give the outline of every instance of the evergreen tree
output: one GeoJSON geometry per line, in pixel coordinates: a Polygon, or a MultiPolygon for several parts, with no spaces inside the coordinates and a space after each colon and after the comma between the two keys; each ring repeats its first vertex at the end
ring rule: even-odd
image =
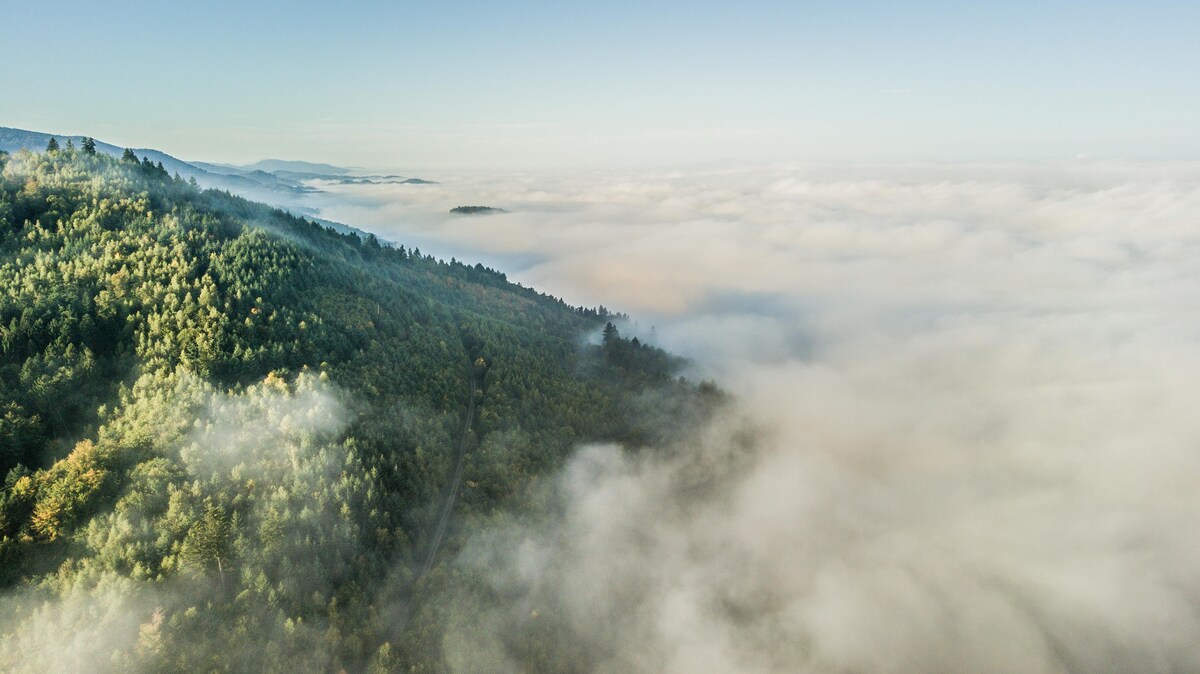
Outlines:
{"type": "Polygon", "coordinates": [[[51,137],[47,145],[46,150],[48,152],[54,152],[59,150],[60,148],[59,144],[55,138],[51,137]]]}
{"type": "Polygon", "coordinates": [[[126,162],[135,163],[139,161],[132,149],[126,148],[122,156],[122,161],[126,162]]]}
{"type": "Polygon", "coordinates": [[[222,587],[224,587],[224,569],[231,544],[231,530],[230,521],[224,509],[210,501],[206,505],[205,512],[202,518],[192,526],[187,535],[184,545],[184,552],[186,556],[203,567],[213,567],[217,569],[222,587]]]}
{"type": "Polygon", "coordinates": [[[96,153],[96,147],[94,139],[90,137],[85,137],[83,140],[81,145],[84,152],[93,157],[96,153]]]}
{"type": "Polygon", "coordinates": [[[618,330],[612,322],[607,322],[603,330],[603,342],[606,346],[619,338],[619,334],[618,330]]]}

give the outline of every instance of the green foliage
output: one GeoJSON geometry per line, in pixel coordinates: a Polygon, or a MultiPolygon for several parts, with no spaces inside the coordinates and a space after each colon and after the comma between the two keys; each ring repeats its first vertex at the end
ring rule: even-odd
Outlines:
{"type": "Polygon", "coordinates": [[[186,558],[192,560],[203,568],[217,568],[222,574],[223,583],[223,560],[227,560],[232,546],[232,530],[229,516],[222,507],[209,500],[205,506],[203,516],[192,524],[184,541],[182,550],[186,558]]]}
{"type": "MultiPolygon", "coordinates": [[[[121,615],[141,616],[129,643],[104,656],[154,671],[443,671],[440,607],[456,591],[442,565],[424,579],[419,573],[452,469],[474,380],[476,414],[466,436],[465,484],[441,558],[450,560],[477,523],[535,506],[536,481],[559,467],[572,447],[584,441],[656,442],[716,397],[674,378],[680,361],[607,328],[602,346],[580,346],[610,315],[606,309],[579,309],[509,282],[498,272],[335,232],[275,209],[216,191],[201,191],[127,150],[120,161],[100,155],[89,138],[78,151],[0,157],[0,471],[0,584],[25,584],[64,602],[75,595],[102,602],[101,587],[123,587],[121,615]],[[153,595],[143,614],[127,602],[153,595]]],[[[36,625],[32,605],[12,608],[19,627],[0,638],[0,669],[22,670],[21,636],[36,625]]],[[[532,662],[549,656],[523,641],[532,662]]]]}

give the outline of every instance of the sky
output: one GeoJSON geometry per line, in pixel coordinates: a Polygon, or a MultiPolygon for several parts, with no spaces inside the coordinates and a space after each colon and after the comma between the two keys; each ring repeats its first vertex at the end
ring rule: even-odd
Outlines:
{"type": "Polygon", "coordinates": [[[249,162],[266,157],[298,158],[371,168],[444,167],[575,167],[664,166],[730,161],[962,161],[1072,158],[1189,159],[1200,157],[1200,40],[1200,4],[1193,2],[858,2],[442,2],[38,2],[3,1],[5,71],[0,99],[0,125],[51,132],[87,134],[120,145],[154,147],[191,160],[249,162]]]}

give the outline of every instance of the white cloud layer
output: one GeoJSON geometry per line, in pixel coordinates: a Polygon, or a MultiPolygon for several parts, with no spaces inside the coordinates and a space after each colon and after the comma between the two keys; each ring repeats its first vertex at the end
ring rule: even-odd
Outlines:
{"type": "Polygon", "coordinates": [[[439,186],[335,186],[324,214],[436,252],[492,262],[517,279],[581,303],[627,309],[668,348],[696,357],[696,369],[734,391],[760,437],[746,467],[729,469],[737,423],[717,422],[690,440],[691,451],[658,459],[631,458],[611,446],[582,450],[559,483],[564,515],[551,530],[529,529],[509,554],[474,550],[494,568],[497,586],[554,609],[580,634],[593,634],[602,672],[930,672],[1197,671],[1200,665],[1200,514],[1200,414],[1200,271],[1200,165],[1079,164],[831,168],[798,166],[626,176],[436,176],[439,186]],[[510,214],[461,219],[444,214],[462,203],[504,207],[510,214]],[[708,475],[722,486],[702,500],[685,495],[696,475],[708,475]]]}

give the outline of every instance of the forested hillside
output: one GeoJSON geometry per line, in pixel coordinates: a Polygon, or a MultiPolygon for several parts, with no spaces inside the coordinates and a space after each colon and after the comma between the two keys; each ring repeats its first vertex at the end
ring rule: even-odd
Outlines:
{"type": "MultiPolygon", "coordinates": [[[[452,562],[463,540],[488,521],[538,509],[538,479],[551,473],[581,441],[616,441],[635,448],[669,436],[718,397],[677,378],[678,360],[609,329],[590,343],[610,318],[604,310],[582,310],[506,281],[504,274],[337,232],[221,191],[203,191],[149,162],[64,147],[39,154],[0,155],[0,594],[0,669],[20,671],[445,671],[447,602],[478,601],[467,573],[452,562]],[[434,550],[434,531],[461,453],[462,477],[443,547],[434,550]]],[[[563,665],[531,642],[513,641],[531,671],[561,671],[563,665]]]]}

